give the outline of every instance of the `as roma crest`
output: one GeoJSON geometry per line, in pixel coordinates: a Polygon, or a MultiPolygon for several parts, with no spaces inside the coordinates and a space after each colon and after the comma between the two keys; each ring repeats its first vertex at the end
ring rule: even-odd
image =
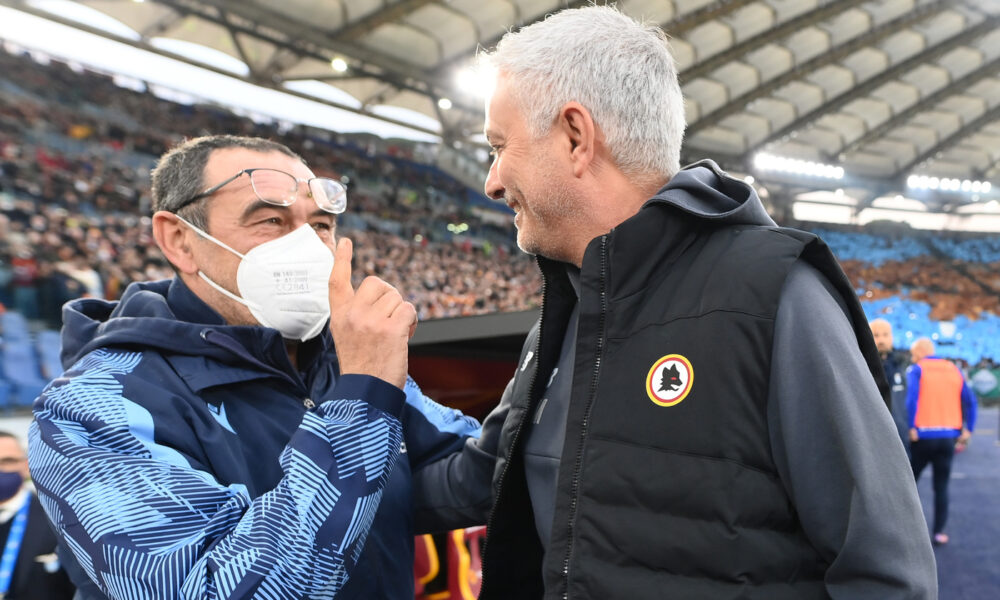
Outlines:
{"type": "Polygon", "coordinates": [[[662,357],[655,362],[648,372],[645,384],[648,396],[654,403],[660,406],[672,406],[678,404],[687,396],[691,389],[694,377],[693,368],[689,360],[683,356],[676,354],[671,354],[662,357]]]}

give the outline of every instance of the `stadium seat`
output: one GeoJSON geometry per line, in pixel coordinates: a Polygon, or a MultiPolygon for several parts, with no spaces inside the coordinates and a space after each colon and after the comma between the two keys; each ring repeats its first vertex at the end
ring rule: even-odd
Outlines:
{"type": "Polygon", "coordinates": [[[60,332],[52,330],[43,330],[38,333],[37,342],[38,355],[40,360],[41,374],[44,379],[50,381],[62,374],[63,370],[60,357],[61,347],[60,332]]]}
{"type": "Polygon", "coordinates": [[[474,600],[478,597],[481,585],[482,570],[481,559],[481,544],[486,534],[486,526],[450,531],[448,545],[448,562],[449,590],[451,594],[451,600],[474,600]]]}
{"type": "Polygon", "coordinates": [[[29,341],[13,341],[5,338],[2,349],[3,367],[3,376],[12,386],[11,406],[30,406],[39,395],[47,382],[41,376],[38,360],[33,347],[29,341]]]}
{"type": "Polygon", "coordinates": [[[442,574],[438,550],[433,535],[424,535],[415,537],[415,560],[414,564],[415,596],[416,600],[475,600],[480,592],[482,574],[481,555],[481,546],[486,533],[486,527],[481,526],[450,531],[444,536],[444,549],[448,559],[442,574]]]}
{"type": "Polygon", "coordinates": [[[0,379],[0,410],[7,410],[9,407],[11,386],[6,380],[0,379]]]}
{"type": "Polygon", "coordinates": [[[28,341],[30,337],[29,328],[27,320],[22,314],[12,311],[8,311],[0,314],[0,332],[5,340],[12,342],[21,341],[28,341]]]}
{"type": "Polygon", "coordinates": [[[414,581],[415,585],[415,598],[422,598],[424,594],[424,589],[426,585],[437,577],[440,571],[440,564],[437,550],[432,534],[423,534],[415,537],[414,581]]]}

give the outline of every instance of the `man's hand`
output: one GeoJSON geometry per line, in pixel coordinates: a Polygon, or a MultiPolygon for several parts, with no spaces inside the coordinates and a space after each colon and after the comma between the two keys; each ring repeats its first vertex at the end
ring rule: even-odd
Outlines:
{"type": "Polygon", "coordinates": [[[351,283],[352,241],[342,237],[337,244],[334,265],[330,280],[331,332],[333,337],[342,374],[365,374],[380,378],[402,389],[405,384],[408,367],[408,340],[415,328],[417,319],[415,307],[410,303],[405,301],[395,288],[377,277],[367,277],[355,291],[351,283]]]}
{"type": "Polygon", "coordinates": [[[955,446],[956,452],[961,452],[966,449],[971,438],[971,432],[967,429],[963,427],[961,433],[957,439],[955,446]]]}
{"type": "Polygon", "coordinates": [[[919,436],[918,431],[916,428],[910,428],[909,433],[910,441],[914,442],[919,440],[919,436]]]}

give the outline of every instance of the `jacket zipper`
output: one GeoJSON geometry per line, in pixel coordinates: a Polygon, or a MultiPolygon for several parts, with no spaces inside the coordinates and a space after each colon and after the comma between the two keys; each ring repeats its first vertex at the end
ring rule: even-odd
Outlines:
{"type": "Polygon", "coordinates": [[[576,514],[584,445],[586,439],[592,406],[595,401],[604,346],[605,324],[607,308],[606,275],[607,269],[607,244],[608,234],[601,236],[600,291],[600,306],[598,335],[594,366],[592,373],[590,392],[585,409],[579,437],[579,444],[574,465],[570,496],[569,518],[567,524],[568,533],[567,538],[567,545],[562,572],[564,590],[562,595],[564,600],[568,598],[569,569],[573,548],[573,531],[576,514]]]}
{"type": "MultiPolygon", "coordinates": [[[[495,523],[497,508],[497,503],[511,464],[510,454],[498,479],[497,492],[487,522],[487,538],[495,523]]],[[[541,293],[543,301],[539,317],[539,326],[533,352],[536,360],[539,356],[541,344],[541,336],[546,309],[546,293],[547,281],[543,270],[541,293]]],[[[511,439],[510,449],[514,449],[531,412],[526,408],[511,439]]],[[[529,385],[529,404],[534,392],[537,376],[537,367],[532,370],[531,379],[529,385]]],[[[480,590],[487,590],[486,581],[486,571],[481,572],[480,590]]],[[[485,559],[488,542],[483,546],[483,555],[485,559]]]]}

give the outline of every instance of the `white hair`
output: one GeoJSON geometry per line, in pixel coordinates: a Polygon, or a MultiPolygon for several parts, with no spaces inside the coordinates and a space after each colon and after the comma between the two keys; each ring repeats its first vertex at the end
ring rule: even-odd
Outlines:
{"type": "Polygon", "coordinates": [[[589,6],[584,8],[564,10],[503,37],[494,52],[482,58],[500,74],[507,76],[515,100],[524,113],[530,133],[537,138],[550,132],[562,106],[571,101],[577,101],[588,110],[605,137],[605,142],[618,168],[628,176],[672,177],[680,168],[680,151],[685,125],[684,103],[666,36],[660,28],[638,22],[610,6],[589,6]]]}

